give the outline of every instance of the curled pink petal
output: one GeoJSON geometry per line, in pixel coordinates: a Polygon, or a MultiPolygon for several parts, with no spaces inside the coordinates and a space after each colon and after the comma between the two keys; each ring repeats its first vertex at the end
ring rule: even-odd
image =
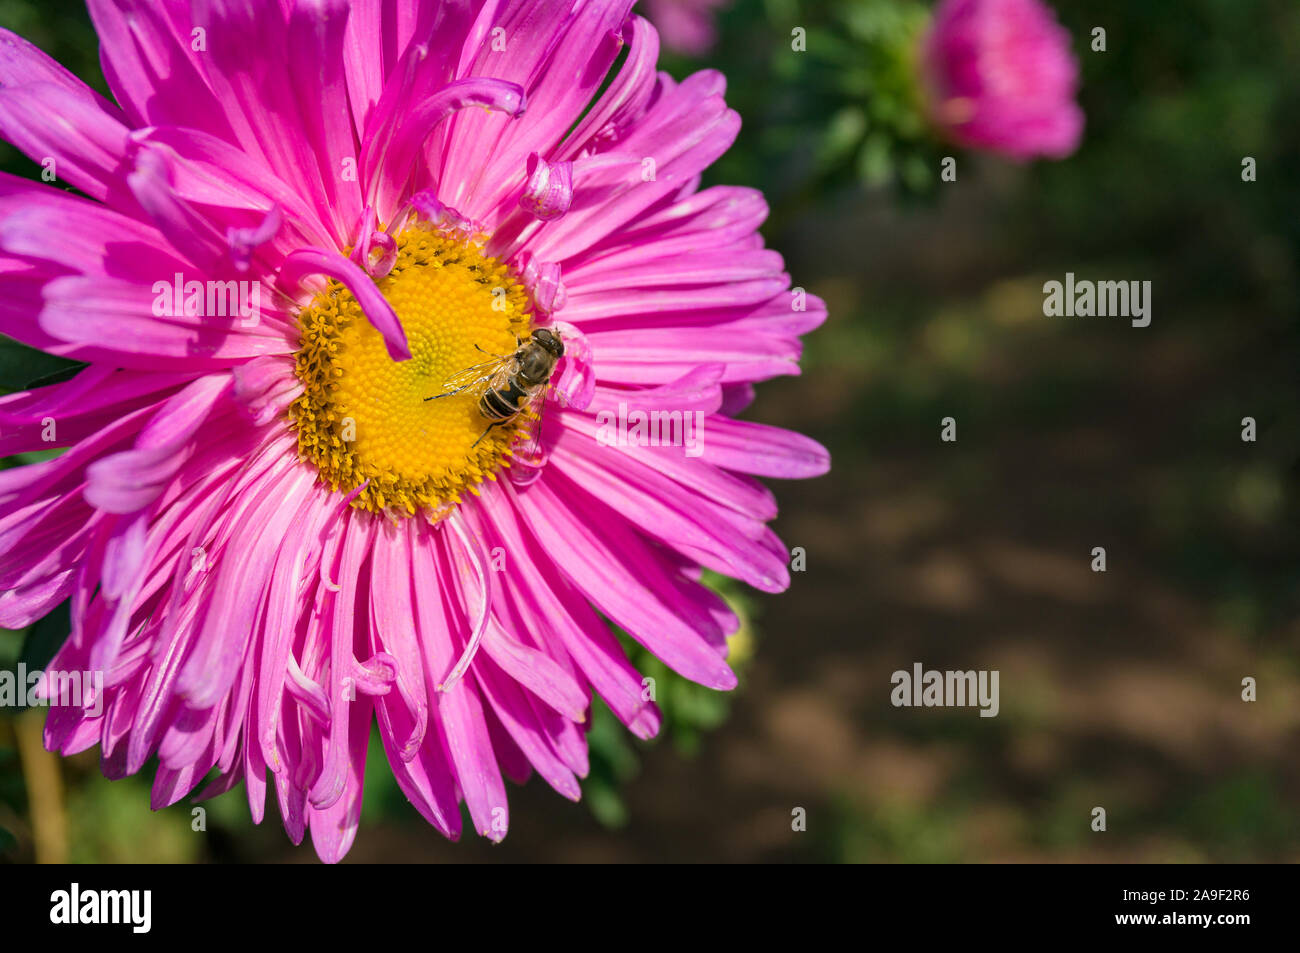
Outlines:
{"type": "Polygon", "coordinates": [[[283,221],[283,217],[278,206],[272,206],[259,225],[249,228],[227,227],[226,239],[230,249],[231,259],[236,271],[246,273],[250,270],[253,252],[273,239],[279,230],[283,221]]]}
{"type": "Polygon", "coordinates": [[[487,568],[487,561],[480,542],[474,537],[467,533],[458,514],[453,513],[446,521],[457,537],[472,566],[476,580],[478,599],[471,616],[473,627],[470,631],[464,651],[443,680],[436,687],[440,693],[450,692],[465,674],[478,651],[490,620],[491,590],[491,576],[487,568]]]}
{"type": "Polygon", "coordinates": [[[573,162],[548,163],[534,152],[528,159],[528,177],[524,191],[519,200],[520,206],[541,221],[551,221],[567,212],[573,197],[573,162]]]}
{"type": "MultiPolygon", "coordinates": [[[[419,149],[437,126],[458,111],[475,106],[497,111],[516,118],[524,114],[526,99],[523,88],[518,84],[495,79],[474,77],[452,81],[410,108],[393,135],[381,159],[386,167],[400,172],[413,166],[419,149]]],[[[363,162],[372,163],[380,160],[380,156],[371,153],[363,162]]]]}
{"type": "Polygon", "coordinates": [[[553,326],[560,334],[564,343],[565,353],[557,369],[558,379],[555,385],[556,396],[562,405],[578,410],[586,409],[592,399],[596,379],[592,362],[592,350],[586,337],[578,327],[563,321],[558,321],[553,326]]]}
{"type": "Polygon", "coordinates": [[[308,275],[324,275],[338,280],[352,292],[371,322],[384,338],[390,356],[397,361],[410,360],[411,354],[404,330],[393,308],[375,286],[371,278],[355,264],[338,252],[317,248],[297,250],[285,258],[279,274],[280,280],[290,288],[296,287],[308,275]]]}
{"type": "Polygon", "coordinates": [[[561,266],[556,263],[543,263],[530,254],[521,255],[523,280],[536,309],[545,315],[551,315],[565,307],[567,297],[561,274],[561,266]]]}

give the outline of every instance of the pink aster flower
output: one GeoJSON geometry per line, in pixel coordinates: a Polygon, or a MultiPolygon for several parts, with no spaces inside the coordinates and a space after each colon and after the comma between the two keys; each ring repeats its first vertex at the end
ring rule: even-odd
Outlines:
{"type": "Polygon", "coordinates": [[[1078,81],[1077,65],[1071,53],[1069,33],[1058,24],[1051,10],[1037,0],[944,0],[936,11],[929,31],[922,41],[921,68],[931,119],[958,145],[998,152],[1021,160],[1039,156],[1062,158],[1077,149],[1084,125],[1084,115],[1074,100],[1078,81]]]}
{"type": "Polygon", "coordinates": [[[730,4],[731,0],[646,0],[645,6],[647,14],[661,35],[666,46],[671,50],[691,56],[700,56],[711,50],[716,41],[716,30],[714,21],[717,11],[730,4]]]}
{"type": "Polygon", "coordinates": [[[73,631],[49,668],[103,673],[103,691],[76,704],[53,698],[46,744],[68,755],[100,744],[105,775],[131,775],[157,755],[154,808],[245,784],[254,820],[263,818],[269,776],[288,834],[335,862],[357,833],[367,740],[376,719],[390,766],[407,798],[444,835],[458,837],[462,801],[479,833],[499,841],[509,821],[503,776],[522,782],[532,771],[574,800],[588,765],[584,732],[593,691],[639,737],[654,735],[660,716],[608,625],[615,624],[684,676],[720,690],[736,684],[725,655],[738,619],[698,577],[705,567],[774,593],[787,587],[786,548],[766,526],[777,506],[756,477],[808,478],[828,469],[825,450],[799,435],[735,419],[760,379],[797,372],[798,338],[825,318],[822,302],[789,292],[789,275],[755,230],[767,212],[760,194],[743,188],[699,188],[700,173],[730,146],[739,125],[714,71],[676,82],[656,72],[657,34],[622,1],[488,2],[90,0],[114,105],[17,36],[0,34],[0,134],[87,197],[43,184],[0,177],[0,333],[88,365],[71,380],[0,398],[2,453],[68,447],[57,458],[0,473],[0,627],[23,628],[69,599],[73,631]],[[549,396],[503,422],[485,417],[478,388],[443,396],[458,371],[513,350],[542,327],[564,342],[549,396]],[[599,93],[621,50],[623,65],[599,93]]]}

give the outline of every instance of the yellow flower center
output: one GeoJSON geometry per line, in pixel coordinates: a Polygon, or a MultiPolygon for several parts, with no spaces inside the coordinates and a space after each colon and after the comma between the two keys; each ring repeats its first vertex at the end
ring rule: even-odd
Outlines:
{"type": "Polygon", "coordinates": [[[530,334],[531,316],[524,288],[504,264],[482,253],[481,248],[416,222],[399,234],[396,265],[377,285],[402,322],[413,357],[405,362],[391,360],[383,339],[346,287],[334,281],[297,316],[301,332],[295,372],[306,390],[290,406],[291,425],[297,432],[300,457],[311,462],[331,489],[348,493],[365,484],[350,505],[375,512],[408,517],[423,509],[431,514],[460,501],[460,493],[495,475],[507,456],[523,415],[484,434],[491,422],[478,411],[481,386],[429,401],[445,391],[447,379],[469,367],[512,352],[530,334]]]}

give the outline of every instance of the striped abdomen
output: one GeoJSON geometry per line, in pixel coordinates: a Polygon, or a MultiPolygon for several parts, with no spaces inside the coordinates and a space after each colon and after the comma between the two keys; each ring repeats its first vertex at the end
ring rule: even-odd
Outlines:
{"type": "Polygon", "coordinates": [[[490,420],[505,421],[513,417],[523,409],[523,405],[530,397],[529,393],[519,386],[516,377],[512,376],[508,381],[505,388],[486,390],[480,400],[479,409],[483,417],[490,420]]]}

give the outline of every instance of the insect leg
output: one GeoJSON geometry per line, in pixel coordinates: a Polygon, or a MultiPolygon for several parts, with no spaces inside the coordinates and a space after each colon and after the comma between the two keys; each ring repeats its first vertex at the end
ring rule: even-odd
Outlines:
{"type": "Polygon", "coordinates": [[[469,384],[464,385],[453,390],[429,397],[423,399],[426,401],[454,395],[472,386],[478,382],[472,382],[469,384]]]}
{"type": "Polygon", "coordinates": [[[494,427],[498,426],[506,421],[494,421],[488,425],[488,426],[476,441],[471,445],[471,449],[477,446],[487,435],[494,427]]]}

